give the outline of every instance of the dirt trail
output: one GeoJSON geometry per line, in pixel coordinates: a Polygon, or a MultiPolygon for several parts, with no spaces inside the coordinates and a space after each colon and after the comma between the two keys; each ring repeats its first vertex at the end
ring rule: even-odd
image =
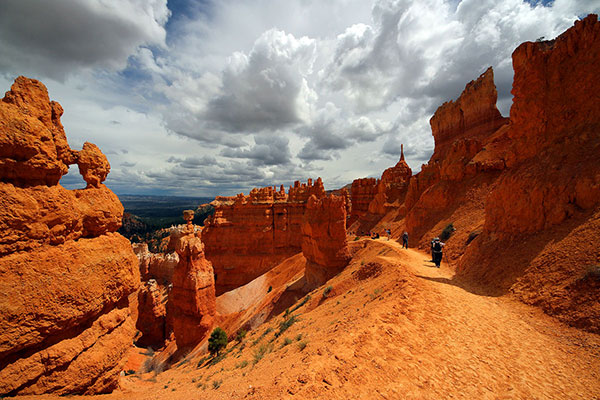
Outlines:
{"type": "Polygon", "coordinates": [[[492,297],[452,280],[453,270],[444,262],[441,269],[434,268],[427,254],[410,249],[406,250],[394,241],[363,239],[352,244],[357,250],[349,266],[325,285],[332,286],[325,297],[324,286],[312,292],[310,301],[300,302],[292,313],[299,319],[281,335],[276,335],[284,316],[278,316],[249,333],[243,344],[231,344],[224,359],[212,366],[192,359],[160,374],[136,374],[122,378],[122,391],[100,397],[104,399],[313,399],[590,399],[600,399],[600,337],[565,326],[537,309],[515,301],[508,296],[492,297]]]}
{"type": "MultiPolygon", "coordinates": [[[[403,266],[425,282],[423,310],[430,314],[433,323],[428,323],[424,340],[430,354],[423,362],[431,364],[432,370],[427,369],[429,378],[459,383],[465,380],[481,382],[481,386],[471,388],[473,398],[563,398],[600,399],[600,341],[598,336],[570,328],[545,315],[539,310],[525,305],[506,296],[494,297],[478,294],[467,283],[453,282],[454,273],[445,261],[439,270],[428,262],[428,255],[411,249],[402,249],[398,242],[383,240],[384,244],[403,254],[403,266]],[[448,362],[436,369],[434,364],[441,354],[447,354],[448,362]]],[[[392,263],[399,256],[395,255],[388,260],[392,263]]],[[[462,392],[458,397],[469,396],[462,392]]]]}

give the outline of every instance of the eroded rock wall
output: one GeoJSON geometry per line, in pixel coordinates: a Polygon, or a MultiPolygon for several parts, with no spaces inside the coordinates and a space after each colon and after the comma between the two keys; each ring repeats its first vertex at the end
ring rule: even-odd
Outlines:
{"type": "Polygon", "coordinates": [[[369,205],[368,210],[371,214],[376,214],[383,215],[391,209],[400,207],[404,202],[408,190],[410,178],[412,177],[412,171],[405,160],[403,150],[403,145],[401,145],[401,154],[399,162],[393,167],[389,168],[384,171],[380,180],[377,186],[377,193],[369,205]]]}
{"type": "Polygon", "coordinates": [[[469,187],[476,185],[489,185],[505,167],[504,145],[507,141],[505,136],[508,125],[508,119],[501,116],[496,106],[497,94],[493,79],[493,71],[491,66],[477,79],[466,85],[465,89],[457,100],[448,102],[439,107],[430,121],[435,143],[434,153],[428,163],[422,167],[421,172],[410,179],[404,204],[407,211],[406,220],[406,229],[412,237],[420,239],[423,246],[431,237],[423,238],[423,235],[438,236],[443,227],[436,226],[440,220],[451,218],[453,211],[468,203],[480,209],[471,211],[471,218],[465,218],[465,229],[473,229],[483,223],[483,203],[479,199],[469,198],[469,187]],[[492,151],[482,152],[489,143],[492,151]]]}
{"type": "Polygon", "coordinates": [[[314,288],[324,283],[347,266],[351,257],[347,243],[346,230],[346,202],[343,196],[330,195],[319,199],[315,196],[309,198],[302,226],[302,251],[307,261],[305,275],[308,288],[314,288]]]}
{"type": "Polygon", "coordinates": [[[102,184],[109,169],[108,161],[96,146],[87,143],[81,152],[70,149],[60,120],[63,110],[58,103],[49,101],[47,90],[41,82],[20,76],[0,103],[0,274],[0,394],[82,393],[91,394],[110,391],[117,386],[125,352],[131,345],[135,329],[129,314],[128,297],[140,285],[137,261],[128,240],[115,232],[121,223],[123,208],[116,196],[102,184]],[[87,189],[70,191],[57,184],[72,163],[78,163],[88,182],[87,189]]]}
{"type": "Polygon", "coordinates": [[[206,258],[212,263],[216,278],[216,291],[218,295],[246,284],[269,270],[282,260],[300,252],[302,240],[301,226],[308,198],[313,195],[318,198],[325,196],[325,191],[320,177],[314,184],[309,178],[307,185],[296,182],[286,193],[282,185],[278,191],[272,187],[252,190],[249,196],[239,195],[235,197],[217,197],[213,203],[215,210],[214,215],[208,218],[202,233],[202,239],[205,245],[206,258]]]}
{"type": "Polygon", "coordinates": [[[375,178],[359,178],[361,179],[356,179],[352,182],[351,191],[351,196],[352,208],[350,220],[349,222],[352,223],[369,212],[369,206],[377,194],[379,185],[379,180],[375,178]]]}
{"type": "Polygon", "coordinates": [[[524,43],[513,52],[514,79],[513,88],[514,102],[510,113],[511,123],[505,134],[510,139],[504,152],[507,167],[487,198],[483,232],[467,250],[458,268],[459,276],[511,291],[524,302],[540,306],[547,312],[570,324],[600,333],[600,303],[597,296],[599,283],[593,269],[600,264],[600,255],[596,241],[600,200],[600,106],[598,98],[600,91],[600,24],[596,15],[589,15],[554,40],[524,43]]]}

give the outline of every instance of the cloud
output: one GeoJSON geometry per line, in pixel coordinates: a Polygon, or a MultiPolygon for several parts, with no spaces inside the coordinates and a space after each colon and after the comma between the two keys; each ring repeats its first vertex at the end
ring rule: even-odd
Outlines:
{"type": "MultiPolygon", "coordinates": [[[[407,160],[414,170],[428,159],[434,147],[428,120],[443,102],[457,98],[466,84],[492,65],[499,94],[498,107],[507,116],[511,102],[512,70],[511,53],[521,42],[542,36],[551,39],[572,25],[577,16],[600,11],[597,0],[543,2],[515,0],[347,0],[229,1],[161,0],[56,0],[52,1],[4,0],[0,4],[0,82],[6,91],[15,75],[32,74],[48,86],[51,98],[60,102],[66,110],[62,120],[70,143],[77,150],[87,140],[100,146],[113,167],[106,184],[119,193],[163,193],[205,195],[247,193],[251,187],[290,183],[321,175],[326,185],[340,186],[362,176],[379,176],[383,170],[398,161],[400,143],[404,144],[407,160]]],[[[70,174],[63,180],[79,186],[81,179],[70,174]]]]}
{"type": "Polygon", "coordinates": [[[225,130],[233,132],[248,131],[258,131],[264,129],[276,129],[292,123],[300,122],[307,119],[310,108],[310,102],[315,94],[307,87],[305,75],[311,71],[315,52],[315,41],[306,37],[296,38],[292,35],[275,29],[271,29],[262,34],[255,43],[250,53],[235,52],[230,58],[229,62],[222,74],[220,94],[209,102],[206,113],[206,118],[225,130]]]}
{"type": "Polygon", "coordinates": [[[268,137],[254,136],[255,145],[246,149],[239,149],[225,148],[221,153],[222,156],[232,158],[243,158],[252,160],[253,164],[260,166],[287,164],[290,162],[291,156],[288,144],[289,144],[289,140],[287,138],[280,136],[272,136],[268,137]]]}
{"type": "Polygon", "coordinates": [[[169,16],[166,0],[152,0],[148,1],[134,0],[104,1],[53,0],[46,6],[37,1],[3,0],[0,5],[0,69],[60,79],[81,68],[94,67],[117,70],[125,67],[129,56],[140,46],[164,46],[166,34],[164,26],[169,16]]]}

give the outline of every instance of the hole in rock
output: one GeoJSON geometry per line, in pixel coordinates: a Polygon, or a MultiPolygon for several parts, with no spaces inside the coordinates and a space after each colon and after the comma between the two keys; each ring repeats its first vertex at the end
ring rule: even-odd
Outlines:
{"type": "Polygon", "coordinates": [[[80,173],[78,165],[70,165],[68,173],[61,178],[59,183],[64,187],[69,190],[80,189],[84,189],[87,185],[80,173]]]}

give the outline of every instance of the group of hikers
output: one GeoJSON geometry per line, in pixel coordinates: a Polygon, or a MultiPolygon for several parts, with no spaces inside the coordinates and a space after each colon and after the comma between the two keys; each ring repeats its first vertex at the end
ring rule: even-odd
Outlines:
{"type": "MultiPolygon", "coordinates": [[[[435,237],[430,241],[431,255],[432,259],[429,261],[435,264],[437,268],[440,268],[443,256],[443,248],[446,244],[442,242],[439,237],[435,237]]],[[[402,239],[402,248],[408,249],[408,232],[404,231],[401,237],[402,239]]],[[[375,232],[368,232],[368,236],[372,239],[379,239],[380,237],[379,233],[375,232]]],[[[384,232],[389,240],[391,236],[391,229],[385,229],[384,232]]],[[[361,235],[364,235],[361,230],[361,235]]]]}

